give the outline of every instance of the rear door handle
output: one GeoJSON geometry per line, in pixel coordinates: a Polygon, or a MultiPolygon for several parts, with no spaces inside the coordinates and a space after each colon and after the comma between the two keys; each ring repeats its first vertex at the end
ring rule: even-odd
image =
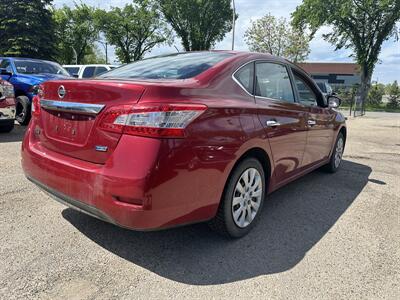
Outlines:
{"type": "Polygon", "coordinates": [[[308,120],[308,124],[309,126],[313,126],[316,125],[316,121],[314,120],[308,120]]]}
{"type": "Polygon", "coordinates": [[[280,123],[275,120],[269,120],[266,122],[266,126],[269,127],[276,127],[281,125],[280,123]]]}

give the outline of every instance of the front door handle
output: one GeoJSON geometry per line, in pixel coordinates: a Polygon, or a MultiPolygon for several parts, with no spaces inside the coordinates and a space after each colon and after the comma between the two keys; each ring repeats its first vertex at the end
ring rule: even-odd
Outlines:
{"type": "Polygon", "coordinates": [[[309,126],[313,126],[316,125],[316,121],[314,120],[308,120],[308,124],[309,126]]]}
{"type": "Polygon", "coordinates": [[[269,127],[276,127],[281,125],[280,123],[275,120],[269,120],[266,122],[266,126],[269,127]]]}

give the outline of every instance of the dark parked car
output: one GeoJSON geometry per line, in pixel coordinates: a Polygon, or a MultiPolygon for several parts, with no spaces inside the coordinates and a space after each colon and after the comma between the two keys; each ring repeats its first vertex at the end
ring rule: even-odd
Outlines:
{"type": "Polygon", "coordinates": [[[14,86],[16,99],[16,119],[20,124],[25,125],[29,123],[31,112],[31,102],[34,95],[36,94],[38,86],[45,81],[55,79],[64,79],[70,77],[69,73],[62,68],[59,64],[53,62],[27,58],[20,58],[4,57],[0,59],[0,75],[1,79],[9,81],[14,86]]]}
{"type": "Polygon", "coordinates": [[[295,65],[283,59],[265,54],[213,51],[209,52],[191,52],[151,58],[130,64],[111,71],[93,80],[61,80],[45,82],[34,101],[33,117],[22,145],[22,166],[27,177],[62,203],[93,216],[122,227],[139,230],[152,230],[208,220],[211,227],[228,236],[239,237],[249,232],[259,217],[266,195],[319,167],[335,172],[340,165],[346,139],[345,118],[335,108],[339,104],[334,96],[326,99],[309,76],[295,65]]]}
{"type": "Polygon", "coordinates": [[[14,89],[12,85],[8,82],[0,79],[0,132],[10,132],[14,128],[15,112],[15,106],[14,89]]]}

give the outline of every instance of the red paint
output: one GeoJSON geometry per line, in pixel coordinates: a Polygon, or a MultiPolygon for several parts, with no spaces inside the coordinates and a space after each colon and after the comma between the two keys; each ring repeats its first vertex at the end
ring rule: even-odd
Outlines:
{"type": "Polygon", "coordinates": [[[121,226],[136,229],[156,229],[211,219],[216,213],[227,178],[238,160],[247,152],[253,149],[261,149],[269,160],[268,193],[327,162],[338,132],[344,125],[344,118],[331,108],[306,107],[296,103],[285,103],[269,99],[256,99],[245,92],[232,78],[234,71],[247,62],[254,60],[275,60],[296,68],[287,61],[267,55],[248,53],[238,53],[194,78],[183,80],[147,81],[109,80],[76,80],[50,81],[43,85],[43,99],[60,100],[57,94],[58,86],[63,85],[68,93],[62,101],[105,104],[105,109],[95,117],[65,113],[59,114],[41,109],[39,114],[33,116],[22,145],[22,164],[25,174],[46,186],[72,198],[97,208],[121,226]],[[139,134],[122,130],[104,130],[101,125],[112,108],[142,109],[154,105],[164,106],[171,103],[208,108],[184,129],[184,135],[175,137],[139,134]],[[268,128],[263,124],[272,117],[283,125],[278,128],[268,128]],[[96,145],[108,146],[108,152],[99,152],[94,149],[96,145]],[[311,116],[318,124],[311,129],[306,123],[311,116]],[[77,135],[71,135],[72,130],[76,130],[77,135]],[[57,125],[59,131],[53,131],[57,125]]]}

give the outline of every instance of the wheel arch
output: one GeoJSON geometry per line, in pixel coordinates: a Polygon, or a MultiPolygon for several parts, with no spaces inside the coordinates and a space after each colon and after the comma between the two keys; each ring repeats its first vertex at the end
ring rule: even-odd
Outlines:
{"type": "Polygon", "coordinates": [[[342,133],[344,137],[344,141],[346,144],[347,136],[347,130],[346,126],[342,126],[339,131],[339,133],[342,133]]]}
{"type": "Polygon", "coordinates": [[[266,195],[268,192],[268,187],[271,177],[272,172],[271,165],[271,161],[269,156],[267,152],[261,148],[259,147],[255,147],[250,149],[243,153],[235,163],[230,171],[230,172],[227,178],[224,188],[224,194],[227,185],[233,173],[236,168],[241,162],[247,158],[255,158],[260,161],[264,171],[266,184],[266,195]]]}

